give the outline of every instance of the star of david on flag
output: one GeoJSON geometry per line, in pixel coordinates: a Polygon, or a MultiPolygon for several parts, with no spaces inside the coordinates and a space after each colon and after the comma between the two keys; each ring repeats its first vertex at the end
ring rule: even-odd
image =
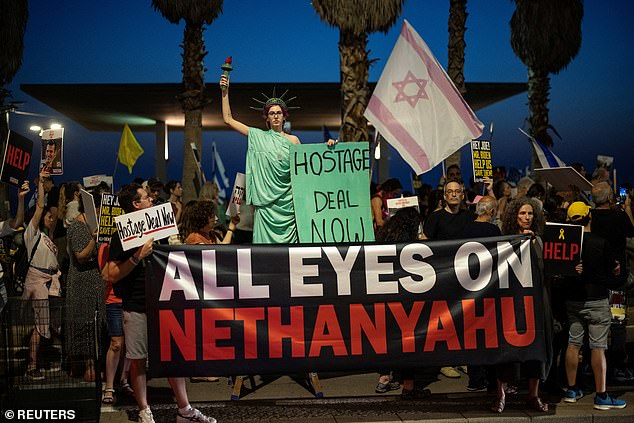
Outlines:
{"type": "Polygon", "coordinates": [[[426,44],[409,23],[405,19],[400,35],[377,84],[364,115],[376,129],[399,153],[418,175],[430,170],[464,145],[482,134],[483,126],[431,52],[426,44]]]}

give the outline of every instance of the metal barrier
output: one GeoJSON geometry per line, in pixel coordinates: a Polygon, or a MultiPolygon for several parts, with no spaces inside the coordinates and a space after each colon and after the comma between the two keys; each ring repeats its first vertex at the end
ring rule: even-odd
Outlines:
{"type": "Polygon", "coordinates": [[[75,341],[90,346],[88,356],[77,356],[65,346],[64,319],[66,313],[64,298],[51,297],[47,300],[37,300],[33,301],[10,298],[0,316],[0,326],[2,331],[0,363],[4,363],[2,371],[5,385],[0,391],[5,393],[0,399],[0,409],[5,410],[58,410],[74,414],[74,420],[85,421],[99,421],[101,397],[101,385],[97,336],[96,317],[85,323],[83,332],[73,337],[75,341]],[[49,338],[34,335],[34,332],[40,334],[50,334],[49,338]],[[35,369],[31,369],[34,360],[36,364],[35,369]]]}

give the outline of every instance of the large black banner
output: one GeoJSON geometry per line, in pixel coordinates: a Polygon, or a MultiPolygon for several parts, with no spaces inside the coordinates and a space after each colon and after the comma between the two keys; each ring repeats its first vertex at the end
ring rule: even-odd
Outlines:
{"type": "Polygon", "coordinates": [[[530,239],[524,235],[477,240],[422,242],[403,244],[381,244],[314,246],[260,245],[156,246],[147,273],[147,298],[150,374],[156,377],[169,376],[287,373],[311,371],[374,370],[456,364],[489,364],[545,358],[543,305],[541,281],[530,239]]]}

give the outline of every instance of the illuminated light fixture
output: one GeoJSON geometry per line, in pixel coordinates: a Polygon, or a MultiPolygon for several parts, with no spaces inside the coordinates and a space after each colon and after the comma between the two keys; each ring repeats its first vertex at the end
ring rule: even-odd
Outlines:
{"type": "Polygon", "coordinates": [[[43,129],[39,126],[37,125],[33,125],[29,127],[29,130],[36,132],[39,132],[43,129]]]}
{"type": "Polygon", "coordinates": [[[60,129],[62,128],[61,124],[55,123],[54,123],[50,125],[50,129],[57,130],[55,129],[60,129]]]}
{"type": "Polygon", "coordinates": [[[163,126],[165,127],[164,140],[164,160],[167,161],[168,161],[169,157],[168,132],[168,127],[167,123],[163,126]]]}

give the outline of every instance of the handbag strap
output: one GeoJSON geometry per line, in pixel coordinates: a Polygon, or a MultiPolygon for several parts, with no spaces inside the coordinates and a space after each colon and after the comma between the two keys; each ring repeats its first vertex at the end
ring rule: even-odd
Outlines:
{"type": "Polygon", "coordinates": [[[31,254],[28,263],[28,267],[30,267],[31,263],[32,260],[36,250],[42,237],[42,236],[41,232],[38,238],[31,251],[31,254]]]}

